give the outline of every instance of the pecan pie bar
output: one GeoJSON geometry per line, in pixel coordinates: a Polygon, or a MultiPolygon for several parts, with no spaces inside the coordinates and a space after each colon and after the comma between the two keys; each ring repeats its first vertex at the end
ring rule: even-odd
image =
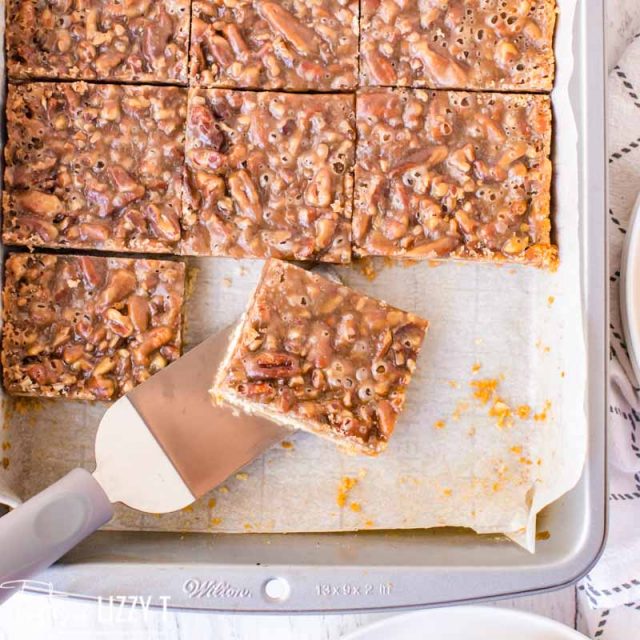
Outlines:
{"type": "Polygon", "coordinates": [[[360,80],[363,85],[489,90],[550,91],[553,83],[554,69],[553,39],[556,11],[555,0],[427,0],[422,2],[393,0],[362,0],[362,19],[360,80]]]}
{"type": "Polygon", "coordinates": [[[371,89],[360,92],[357,99],[358,144],[355,177],[355,199],[352,228],[355,254],[360,256],[375,255],[418,259],[446,257],[473,259],[508,260],[552,268],[557,261],[557,249],[550,242],[551,114],[549,97],[540,95],[492,94],[398,89],[371,89]]]}
{"type": "Polygon", "coordinates": [[[348,263],[351,254],[350,237],[355,129],[353,96],[320,94],[310,95],[244,91],[191,89],[189,96],[183,212],[182,254],[264,258],[268,257],[348,263]]]}
{"type": "Polygon", "coordinates": [[[180,216],[187,90],[174,87],[103,85],[79,83],[34,83],[9,86],[7,109],[8,140],[5,149],[5,177],[3,238],[6,243],[35,246],[85,248],[125,251],[175,252],[180,238],[180,216]]]}
{"type": "Polygon", "coordinates": [[[228,403],[247,412],[263,416],[290,427],[304,430],[331,439],[353,453],[377,454],[386,447],[404,403],[406,390],[416,366],[416,359],[428,326],[427,321],[288,263],[271,259],[266,264],[252,300],[232,339],[228,352],[217,374],[212,394],[217,401],[228,403]]]}
{"type": "Polygon", "coordinates": [[[318,90],[341,90],[354,88],[357,81],[358,27],[359,4],[357,0],[223,0],[194,0],[191,36],[190,67],[190,80],[198,86],[261,89],[318,90]]]}
{"type": "Polygon", "coordinates": [[[10,78],[70,79],[75,80],[106,80],[156,82],[187,82],[187,60],[189,29],[189,0],[9,0],[7,4],[7,64],[10,78]]]}
{"type": "Polygon", "coordinates": [[[127,392],[135,385],[179,357],[181,341],[181,312],[184,294],[185,267],[179,262],[136,259],[40,254],[13,254],[6,260],[3,299],[3,342],[2,359],[5,388],[10,394],[96,400],[111,400],[127,392]]]}

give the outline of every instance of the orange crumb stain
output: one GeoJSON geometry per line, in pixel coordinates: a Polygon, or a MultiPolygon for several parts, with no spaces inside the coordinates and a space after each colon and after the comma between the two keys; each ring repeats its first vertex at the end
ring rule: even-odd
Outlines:
{"type": "Polygon", "coordinates": [[[187,505],[189,506],[184,507],[181,511],[186,513],[193,512],[193,506],[191,505],[187,505]]]}
{"type": "Polygon", "coordinates": [[[439,420],[434,423],[434,427],[437,429],[443,429],[446,425],[446,424],[443,420],[439,420]]]}
{"type": "Polygon", "coordinates": [[[501,488],[501,486],[499,482],[495,482],[492,486],[492,490],[495,492],[498,492],[501,488]]]}
{"type": "Polygon", "coordinates": [[[350,505],[350,507],[351,511],[356,512],[361,512],[362,510],[360,503],[356,502],[352,502],[350,505]]]}
{"type": "Polygon", "coordinates": [[[248,531],[249,530],[253,529],[253,525],[252,525],[249,523],[244,523],[244,529],[248,531]]]}
{"type": "Polygon", "coordinates": [[[531,459],[523,456],[519,458],[520,463],[527,465],[531,465],[532,463],[531,459]]]}
{"type": "Polygon", "coordinates": [[[292,449],[294,445],[289,441],[285,441],[287,440],[281,442],[281,444],[282,448],[287,449],[292,449]]]}
{"type": "Polygon", "coordinates": [[[351,263],[370,281],[373,281],[379,273],[375,270],[373,259],[370,257],[365,257],[360,259],[355,260],[351,263]]]}
{"type": "Polygon", "coordinates": [[[365,521],[364,524],[367,527],[373,527],[374,525],[374,521],[369,519],[365,521]]]}
{"type": "Polygon", "coordinates": [[[2,442],[2,450],[5,451],[11,448],[11,446],[10,442],[6,441],[2,442]]]}
{"type": "Polygon", "coordinates": [[[546,531],[537,532],[536,535],[536,540],[538,540],[542,541],[550,539],[551,535],[549,531],[545,530],[546,531]]]}
{"type": "Polygon", "coordinates": [[[543,409],[538,413],[534,414],[533,419],[537,422],[543,422],[547,420],[548,416],[548,412],[551,407],[551,402],[547,400],[544,404],[543,409]]]}
{"type": "Polygon", "coordinates": [[[528,419],[531,413],[531,409],[529,405],[523,404],[525,405],[521,405],[516,408],[516,413],[519,418],[523,420],[524,420],[528,419]]]}
{"type": "Polygon", "coordinates": [[[358,482],[358,479],[352,477],[346,476],[342,478],[338,491],[336,499],[337,504],[340,508],[344,507],[347,501],[348,496],[351,490],[355,487],[358,482]]]}
{"type": "Polygon", "coordinates": [[[216,526],[220,525],[223,521],[223,519],[219,517],[215,517],[211,519],[211,524],[215,526],[216,526]]]}
{"type": "Polygon", "coordinates": [[[482,367],[482,364],[478,362],[477,362],[473,364],[471,368],[472,373],[476,373],[479,372],[482,367]]]}
{"type": "Polygon", "coordinates": [[[516,445],[517,446],[512,446],[510,450],[513,453],[517,455],[520,455],[522,452],[522,446],[516,445]]]}
{"type": "Polygon", "coordinates": [[[497,427],[502,428],[508,427],[513,424],[511,408],[500,398],[496,398],[495,402],[489,410],[489,416],[497,418],[497,427]]]}
{"type": "Polygon", "coordinates": [[[564,373],[566,372],[562,371],[560,373],[560,377],[563,378],[564,378],[566,374],[564,373]]]}
{"type": "Polygon", "coordinates": [[[452,495],[452,489],[448,488],[446,488],[443,490],[443,494],[448,497],[452,495]]]}
{"type": "Polygon", "coordinates": [[[215,508],[216,504],[216,499],[214,498],[210,498],[208,502],[208,508],[211,509],[215,508]]]}
{"type": "Polygon", "coordinates": [[[483,379],[471,381],[470,385],[474,390],[473,394],[476,399],[480,400],[483,404],[487,404],[493,395],[497,387],[498,381],[495,379],[483,379]]]}
{"type": "Polygon", "coordinates": [[[464,401],[459,401],[451,416],[452,420],[458,421],[463,413],[467,411],[469,407],[468,403],[464,401]]]}
{"type": "Polygon", "coordinates": [[[427,261],[428,266],[431,268],[436,268],[442,266],[442,261],[434,260],[435,259],[431,259],[427,261]]]}
{"type": "Polygon", "coordinates": [[[555,301],[555,297],[551,295],[550,295],[547,300],[550,307],[555,301]]]}

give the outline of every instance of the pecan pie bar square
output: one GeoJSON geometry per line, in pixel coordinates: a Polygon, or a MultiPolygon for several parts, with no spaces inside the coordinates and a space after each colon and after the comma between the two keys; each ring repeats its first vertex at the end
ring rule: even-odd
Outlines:
{"type": "Polygon", "coordinates": [[[359,256],[386,256],[415,259],[450,257],[477,260],[508,260],[553,268],[557,261],[557,249],[550,241],[551,127],[551,110],[549,97],[541,95],[475,93],[381,88],[364,90],[357,96],[357,123],[358,135],[353,222],[354,253],[359,256]]]}
{"type": "Polygon", "coordinates": [[[181,234],[180,224],[182,177],[184,158],[184,131],[188,90],[175,87],[108,85],[78,83],[36,83],[9,85],[7,105],[7,143],[5,149],[5,166],[3,238],[7,244],[163,253],[176,253],[181,234]]]}
{"type": "Polygon", "coordinates": [[[185,266],[180,262],[137,259],[21,253],[12,255],[6,260],[3,296],[3,329],[2,360],[5,390],[14,395],[54,397],[94,400],[111,400],[127,392],[134,386],[179,357],[181,344],[181,316],[184,294],[185,266]]]}
{"type": "Polygon", "coordinates": [[[190,65],[190,81],[197,86],[260,89],[315,90],[346,90],[355,88],[357,81],[358,34],[359,4],[357,0],[233,0],[194,0],[191,36],[190,65]]]}
{"type": "Polygon", "coordinates": [[[151,82],[187,82],[187,61],[190,17],[188,0],[9,0],[7,4],[7,65],[10,79],[34,78],[38,79],[97,80],[151,82]]]}
{"type": "Polygon", "coordinates": [[[513,91],[550,91],[553,85],[554,69],[553,36],[556,17],[555,0],[461,0],[439,1],[362,0],[360,82],[366,86],[392,86],[513,91]]]}
{"type": "Polygon", "coordinates": [[[313,95],[209,89],[191,89],[189,96],[183,212],[182,254],[261,258],[276,257],[287,259],[349,262],[351,254],[351,207],[355,137],[354,97],[347,95],[317,94],[313,95]]]}
{"type": "Polygon", "coordinates": [[[212,393],[214,399],[293,428],[307,431],[334,441],[350,452],[376,455],[386,448],[404,404],[405,396],[428,325],[427,321],[289,263],[271,259],[266,263],[251,302],[233,337],[227,354],[217,374],[212,393]]]}

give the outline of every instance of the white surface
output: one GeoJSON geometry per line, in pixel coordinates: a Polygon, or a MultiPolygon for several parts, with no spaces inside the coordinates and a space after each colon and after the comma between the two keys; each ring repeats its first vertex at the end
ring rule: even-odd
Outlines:
{"type": "Polygon", "coordinates": [[[515,638],[519,640],[584,640],[585,636],[567,626],[544,617],[523,612],[492,607],[469,606],[456,609],[438,609],[418,612],[397,616],[380,621],[346,636],[344,640],[415,640],[434,638],[441,640],[511,640],[515,638]]]}
{"type": "Polygon", "coordinates": [[[124,396],[108,409],[101,420],[95,442],[96,468],[94,475],[112,502],[119,501],[133,508],[152,513],[163,513],[175,511],[191,504],[196,499],[190,491],[130,401],[124,396]]]}
{"type": "MultiPolygon", "coordinates": [[[[78,637],[84,640],[201,640],[337,640],[347,633],[387,616],[383,614],[365,614],[326,616],[253,616],[150,612],[145,614],[139,609],[127,609],[120,614],[121,621],[117,620],[117,606],[109,607],[108,603],[98,606],[94,604],[52,600],[42,596],[19,594],[0,608],[0,640],[42,640],[73,640],[78,637]]],[[[496,606],[534,612],[594,634],[600,631],[598,640],[640,640],[640,612],[627,608],[619,609],[612,613],[608,609],[588,621],[584,615],[585,607],[583,601],[577,611],[574,588],[553,593],[499,602],[496,606]]],[[[632,36],[640,30],[640,0],[608,0],[608,50],[610,55],[609,66],[612,67],[632,36]]]]}

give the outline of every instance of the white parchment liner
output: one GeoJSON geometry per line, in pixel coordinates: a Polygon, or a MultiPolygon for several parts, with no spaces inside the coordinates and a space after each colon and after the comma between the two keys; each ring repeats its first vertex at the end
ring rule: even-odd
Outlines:
{"type": "MultiPolygon", "coordinates": [[[[291,435],[291,447],[275,447],[225,484],[183,512],[156,517],[120,507],[110,527],[119,529],[242,532],[338,531],[365,528],[417,528],[447,525],[470,527],[482,533],[505,532],[529,550],[534,550],[536,513],[576,484],[585,458],[587,428],[584,404],[586,362],[581,291],[578,192],[577,130],[568,92],[572,69],[572,30],[575,0],[562,0],[556,36],[557,80],[552,96],[554,113],[554,195],[555,227],[560,248],[561,267],[553,274],[526,267],[444,263],[436,267],[423,263],[408,267],[377,263],[378,276],[371,282],[356,268],[337,269],[348,285],[430,319],[431,327],[409,395],[406,410],[387,451],[377,459],[344,455],[331,444],[307,434],[291,435]],[[490,406],[473,397],[470,381],[487,378],[498,379],[498,394],[511,409],[527,404],[532,410],[529,419],[514,418],[513,425],[499,428],[497,418],[487,415],[490,406]],[[339,490],[345,477],[358,480],[346,496],[339,490]]],[[[93,469],[93,440],[104,405],[66,401],[6,401],[6,415],[1,436],[4,462],[0,467],[0,480],[25,499],[78,465],[93,469]]],[[[194,292],[187,306],[187,348],[238,318],[258,277],[262,262],[207,259],[192,262],[198,271],[194,292]]]]}

